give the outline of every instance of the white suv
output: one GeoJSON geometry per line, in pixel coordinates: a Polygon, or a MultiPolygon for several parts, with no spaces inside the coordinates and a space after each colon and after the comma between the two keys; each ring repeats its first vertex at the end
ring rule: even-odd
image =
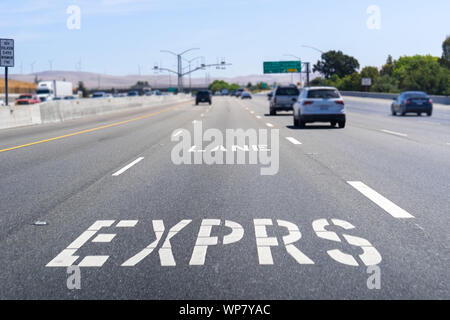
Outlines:
{"type": "Polygon", "coordinates": [[[345,106],[343,98],[337,89],[333,87],[308,87],[303,89],[299,96],[298,101],[294,104],[293,109],[294,127],[298,127],[303,128],[306,123],[319,122],[329,122],[333,128],[338,124],[340,128],[345,128],[346,123],[345,106]]]}

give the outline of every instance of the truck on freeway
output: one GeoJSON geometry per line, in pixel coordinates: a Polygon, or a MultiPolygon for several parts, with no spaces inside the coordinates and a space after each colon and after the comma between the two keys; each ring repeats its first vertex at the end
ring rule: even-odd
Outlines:
{"type": "Polygon", "coordinates": [[[68,96],[73,96],[73,86],[71,82],[61,81],[51,80],[53,81],[42,81],[38,83],[37,91],[37,95],[42,102],[48,101],[57,98],[64,98],[68,96]]]}

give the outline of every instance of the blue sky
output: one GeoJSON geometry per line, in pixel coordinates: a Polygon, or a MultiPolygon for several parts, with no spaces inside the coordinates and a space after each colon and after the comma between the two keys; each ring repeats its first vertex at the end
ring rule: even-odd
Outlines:
{"type": "MultiPolygon", "coordinates": [[[[187,54],[186,58],[205,56],[207,62],[214,63],[222,56],[234,65],[223,71],[210,69],[211,76],[231,76],[261,74],[263,61],[286,60],[285,54],[293,54],[315,63],[321,55],[312,49],[303,48],[302,43],[324,50],[338,49],[357,58],[362,66],[371,65],[380,66],[390,53],[396,58],[403,55],[422,54],[441,55],[441,43],[450,32],[450,0],[417,1],[353,0],[294,1],[288,0],[230,0],[226,1],[206,0],[28,0],[1,0],[0,5],[0,37],[16,39],[16,66],[11,73],[30,73],[33,61],[35,72],[50,69],[49,60],[53,60],[53,70],[75,70],[75,66],[81,57],[83,71],[99,72],[118,75],[137,74],[139,64],[143,74],[153,74],[152,67],[156,61],[170,68],[175,68],[175,60],[172,56],[160,53],[161,48],[177,52],[198,46],[201,50],[187,54]],[[69,16],[66,12],[69,5],[78,5],[81,10],[81,30],[69,30],[65,24],[69,16]],[[381,10],[381,30],[371,30],[366,25],[369,15],[366,8],[376,4],[381,10]]],[[[197,76],[202,77],[204,73],[200,71],[197,76]]]]}

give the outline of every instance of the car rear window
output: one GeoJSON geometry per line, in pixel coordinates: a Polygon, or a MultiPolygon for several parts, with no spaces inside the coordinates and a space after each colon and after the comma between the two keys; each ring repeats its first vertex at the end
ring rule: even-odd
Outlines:
{"type": "Polygon", "coordinates": [[[428,98],[428,96],[424,93],[418,92],[416,93],[411,93],[405,94],[405,98],[407,99],[424,98],[428,98]]]}
{"type": "Polygon", "coordinates": [[[297,88],[278,88],[276,94],[276,95],[291,96],[299,96],[300,92],[299,91],[297,88]]]}
{"type": "Polygon", "coordinates": [[[19,99],[30,99],[34,98],[30,95],[23,95],[19,96],[19,99]]]}
{"type": "Polygon", "coordinates": [[[198,94],[198,96],[209,96],[209,92],[205,91],[199,91],[198,94]]]}
{"type": "Polygon", "coordinates": [[[315,99],[336,99],[340,98],[340,96],[337,90],[327,89],[320,89],[316,90],[312,90],[308,91],[308,98],[315,99]]]}

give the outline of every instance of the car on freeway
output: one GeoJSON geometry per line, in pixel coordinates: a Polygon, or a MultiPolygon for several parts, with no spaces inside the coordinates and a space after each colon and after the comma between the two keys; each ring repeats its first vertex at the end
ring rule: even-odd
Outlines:
{"type": "Polygon", "coordinates": [[[137,91],[129,91],[127,94],[128,97],[135,97],[139,96],[139,92],[137,91]]]}
{"type": "Polygon", "coordinates": [[[104,92],[95,92],[93,93],[91,98],[95,99],[102,98],[106,98],[107,96],[108,95],[104,92]]]}
{"type": "Polygon", "coordinates": [[[306,123],[319,122],[329,122],[333,128],[337,125],[341,128],[345,128],[346,124],[345,103],[338,89],[331,87],[308,87],[303,89],[298,98],[292,98],[293,106],[293,117],[294,127],[304,128],[306,123]]]}
{"type": "Polygon", "coordinates": [[[299,89],[294,85],[288,86],[280,86],[276,87],[272,94],[269,94],[270,102],[270,115],[276,115],[278,111],[292,111],[293,104],[297,101],[296,100],[300,93],[299,89]]]}
{"type": "Polygon", "coordinates": [[[427,114],[427,116],[432,116],[433,108],[433,101],[426,93],[418,91],[409,91],[401,93],[397,98],[394,98],[394,101],[391,106],[391,112],[394,117],[398,114],[404,116],[408,113],[416,113],[419,117],[423,113],[427,114]]]}
{"type": "Polygon", "coordinates": [[[160,90],[155,90],[154,93],[156,96],[161,96],[162,95],[160,90]]]}
{"type": "Polygon", "coordinates": [[[241,95],[241,99],[252,99],[252,95],[248,92],[243,92],[241,95]]]}
{"type": "Polygon", "coordinates": [[[239,98],[245,90],[243,89],[238,89],[235,94],[236,97],[239,98]]]}
{"type": "Polygon", "coordinates": [[[212,96],[210,91],[206,90],[200,90],[202,91],[198,91],[196,95],[196,99],[195,104],[197,105],[202,102],[203,103],[209,103],[211,106],[212,102],[212,96]]]}
{"type": "Polygon", "coordinates": [[[234,91],[231,91],[229,95],[231,96],[235,96],[236,95],[236,91],[232,90],[234,91]]]}
{"type": "Polygon", "coordinates": [[[31,94],[22,94],[24,95],[20,95],[18,99],[16,99],[15,104],[18,105],[26,105],[37,104],[41,102],[37,95],[31,94]]]}

